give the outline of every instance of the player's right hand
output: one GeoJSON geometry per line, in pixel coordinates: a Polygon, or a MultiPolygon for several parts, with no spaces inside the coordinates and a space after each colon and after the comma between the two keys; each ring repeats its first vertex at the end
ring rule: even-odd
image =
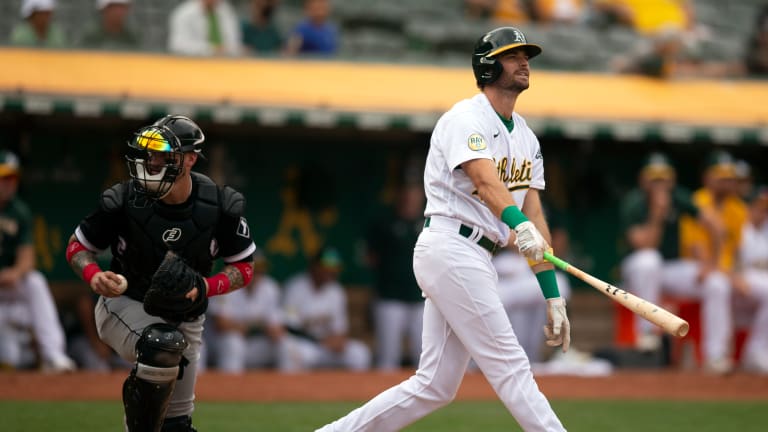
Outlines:
{"type": "Polygon", "coordinates": [[[565,300],[561,297],[547,299],[547,323],[544,327],[544,331],[546,338],[546,344],[549,346],[558,346],[562,345],[562,351],[566,352],[570,345],[570,324],[567,316],[565,300]]]}
{"type": "Polygon", "coordinates": [[[515,227],[516,239],[515,243],[517,246],[521,254],[527,258],[536,261],[542,261],[544,252],[548,250],[549,246],[546,241],[533,223],[529,221],[526,221],[519,224],[515,227]]]}
{"type": "Polygon", "coordinates": [[[120,280],[117,275],[117,274],[108,270],[106,271],[96,273],[91,280],[90,285],[91,289],[97,294],[107,297],[117,297],[121,295],[123,291],[119,288],[120,280]]]}

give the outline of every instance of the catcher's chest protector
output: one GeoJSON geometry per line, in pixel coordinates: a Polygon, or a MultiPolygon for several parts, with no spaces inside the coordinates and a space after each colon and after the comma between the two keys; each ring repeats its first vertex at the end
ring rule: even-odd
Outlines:
{"type": "Polygon", "coordinates": [[[119,243],[113,252],[129,282],[128,296],[139,299],[143,298],[152,276],[162,260],[167,250],[173,250],[193,268],[201,274],[206,275],[211,271],[213,259],[212,243],[220,213],[219,188],[207,177],[194,174],[196,184],[196,193],[193,199],[180,206],[168,206],[157,203],[143,207],[131,205],[132,199],[126,200],[125,210],[128,217],[124,242],[119,243]]]}

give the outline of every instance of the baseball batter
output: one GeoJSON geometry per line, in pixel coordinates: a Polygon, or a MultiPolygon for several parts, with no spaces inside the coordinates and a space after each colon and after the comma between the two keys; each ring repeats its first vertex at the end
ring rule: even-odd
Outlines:
{"type": "MultiPolygon", "coordinates": [[[[248,284],[252,276],[252,255],[255,249],[244,214],[244,199],[240,193],[228,187],[220,187],[207,177],[191,171],[202,151],[203,131],[191,119],[181,116],[167,116],[138,131],[130,142],[127,157],[131,179],[114,185],[102,193],[99,207],[80,222],[69,242],[66,257],[73,269],[100,296],[94,313],[100,338],[134,366],[122,390],[126,431],[131,432],[193,432],[194,389],[208,297],[226,293],[248,284]],[[155,302],[145,296],[155,279],[156,271],[166,260],[168,251],[172,251],[197,273],[200,280],[179,299],[155,302]],[[100,269],[94,256],[109,248],[113,256],[109,270],[100,269]],[[201,280],[211,272],[214,260],[221,258],[226,264],[221,272],[201,280]],[[127,287],[121,284],[122,275],[127,279],[127,287]]],[[[166,269],[168,274],[181,270],[177,267],[166,269]]]]}
{"type": "Polygon", "coordinates": [[[522,32],[512,27],[502,27],[486,33],[476,43],[472,58],[473,71],[481,94],[459,102],[440,118],[433,132],[424,175],[426,197],[425,226],[414,248],[413,270],[425,297],[423,349],[417,371],[411,378],[385,391],[346,416],[319,429],[326,432],[397,431],[450,402],[456,395],[471,357],[475,361],[507,408],[525,431],[560,431],[565,429],[534,381],[529,362],[511,326],[499,296],[496,273],[491,258],[496,249],[507,244],[512,226],[520,252],[529,259],[548,304],[547,343],[567,350],[570,342],[570,329],[564,301],[560,296],[552,266],[542,261],[543,253],[550,248],[546,239],[549,235],[538,192],[544,188],[543,160],[538,141],[521,116],[513,112],[517,98],[529,85],[529,59],[539,54],[542,48],[527,42],[522,32]]]}

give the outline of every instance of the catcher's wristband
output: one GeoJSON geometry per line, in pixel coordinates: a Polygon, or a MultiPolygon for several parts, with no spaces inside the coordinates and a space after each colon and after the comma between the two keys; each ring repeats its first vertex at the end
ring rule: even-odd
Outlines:
{"type": "MultiPolygon", "coordinates": [[[[529,258],[527,258],[527,260],[529,267],[533,267],[540,264],[544,263],[548,263],[549,262],[545,259],[537,260],[533,260],[529,258]]],[[[553,247],[549,247],[546,252],[550,254],[554,255],[553,247]]]]}
{"type": "Polygon", "coordinates": [[[501,220],[513,229],[521,223],[528,221],[528,218],[520,211],[516,205],[510,205],[503,210],[501,214],[501,220]]]}
{"type": "Polygon", "coordinates": [[[543,294],[546,299],[560,297],[560,295],[554,270],[550,269],[536,273],[536,277],[537,279],[543,294]]]}
{"type": "Polygon", "coordinates": [[[82,274],[82,278],[90,285],[92,278],[98,273],[102,271],[98,264],[94,263],[89,263],[83,270],[82,274]]]}
{"type": "MultiPolygon", "coordinates": [[[[210,297],[225,294],[233,288],[231,279],[226,273],[220,272],[213,276],[205,278],[208,285],[207,296],[210,297]]],[[[242,277],[242,286],[247,286],[251,281],[253,277],[253,272],[252,263],[248,262],[238,262],[229,265],[238,270],[242,277]]],[[[234,288],[241,288],[239,284],[234,288]]]]}
{"type": "Polygon", "coordinates": [[[231,285],[231,281],[227,275],[223,273],[217,273],[216,275],[206,278],[205,279],[207,283],[208,287],[207,296],[210,297],[227,293],[229,290],[231,285]]]}

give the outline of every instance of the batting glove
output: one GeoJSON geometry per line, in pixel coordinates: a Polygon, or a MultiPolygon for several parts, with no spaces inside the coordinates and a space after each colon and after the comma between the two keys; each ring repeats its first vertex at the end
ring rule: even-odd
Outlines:
{"type": "Polygon", "coordinates": [[[570,343],[570,324],[566,312],[566,307],[565,300],[561,297],[547,299],[547,310],[548,322],[544,327],[544,331],[546,338],[546,344],[553,347],[562,345],[562,351],[565,352],[568,350],[570,343]]]}
{"type": "Polygon", "coordinates": [[[526,221],[519,224],[515,227],[516,238],[515,242],[521,254],[527,258],[536,261],[541,261],[543,258],[543,253],[549,249],[549,246],[546,241],[533,223],[529,221],[526,221]]]}

